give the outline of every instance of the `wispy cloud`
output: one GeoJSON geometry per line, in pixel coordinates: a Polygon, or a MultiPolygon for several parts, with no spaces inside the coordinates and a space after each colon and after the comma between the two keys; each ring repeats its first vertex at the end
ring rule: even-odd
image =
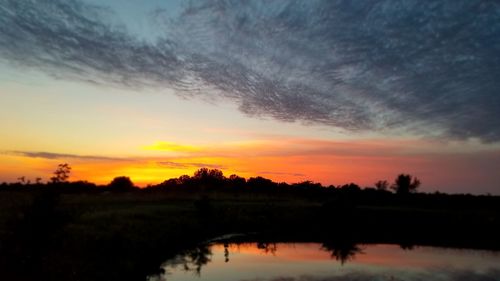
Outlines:
{"type": "Polygon", "coordinates": [[[226,169],[226,167],[221,165],[205,163],[196,163],[184,162],[164,161],[159,161],[161,162],[156,162],[161,166],[166,167],[174,169],[179,169],[198,168],[202,168],[221,169],[226,169]]]}
{"type": "Polygon", "coordinates": [[[85,160],[106,161],[129,161],[130,159],[101,156],[82,155],[58,153],[44,152],[20,151],[4,151],[3,154],[20,156],[25,157],[33,158],[54,159],[76,159],[85,160]]]}
{"type": "Polygon", "coordinates": [[[191,153],[196,152],[201,150],[201,147],[199,147],[191,145],[186,145],[173,142],[158,141],[151,145],[149,145],[142,147],[145,150],[157,151],[178,152],[191,153]]]}
{"type": "Polygon", "coordinates": [[[177,16],[167,15],[158,10],[154,15],[163,36],[154,43],[142,40],[107,19],[113,17],[112,7],[105,9],[77,0],[38,0],[30,1],[0,0],[0,57],[16,65],[39,69],[58,78],[75,79],[93,83],[139,88],[175,88],[182,95],[194,98],[216,97],[235,101],[243,113],[253,116],[268,116],[278,120],[320,124],[352,131],[373,131],[402,130],[422,135],[453,139],[478,138],[487,142],[500,140],[500,79],[500,3],[494,1],[445,0],[436,2],[408,1],[344,1],[340,0],[294,1],[193,1],[177,16]]]}
{"type": "Polygon", "coordinates": [[[261,171],[257,173],[261,175],[277,175],[284,176],[282,175],[289,176],[303,177],[307,176],[305,174],[297,173],[279,172],[265,171],[261,171]]]}

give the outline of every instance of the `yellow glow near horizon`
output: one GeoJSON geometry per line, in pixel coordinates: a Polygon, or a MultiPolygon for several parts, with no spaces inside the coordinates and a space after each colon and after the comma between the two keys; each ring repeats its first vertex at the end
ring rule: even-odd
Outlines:
{"type": "Polygon", "coordinates": [[[145,150],[156,151],[178,152],[197,152],[201,150],[201,148],[189,145],[184,145],[172,142],[160,141],[158,141],[151,145],[144,146],[141,148],[145,150]]]}
{"type": "Polygon", "coordinates": [[[480,172],[473,174],[466,172],[477,167],[484,167],[498,156],[498,152],[487,150],[473,154],[467,152],[467,146],[463,145],[464,152],[457,153],[454,145],[447,149],[432,149],[432,143],[421,141],[392,141],[363,140],[348,142],[311,139],[273,139],[236,142],[206,145],[181,144],[173,142],[156,141],[151,145],[140,146],[149,153],[133,157],[120,158],[92,157],[64,154],[50,158],[43,154],[0,153],[0,176],[3,181],[15,182],[18,177],[25,176],[33,182],[36,177],[41,177],[47,180],[59,163],[69,163],[73,168],[70,180],[85,180],[99,184],[107,184],[116,176],[129,176],[137,186],[160,183],[165,180],[186,174],[191,175],[198,169],[202,167],[221,169],[226,176],[235,174],[245,177],[263,176],[278,182],[296,182],[311,180],[327,185],[331,184],[338,185],[354,182],[364,186],[372,186],[376,180],[385,180],[392,181],[398,173],[409,173],[419,177],[429,192],[444,186],[447,181],[462,183],[464,185],[479,185],[495,180],[491,169],[482,168],[480,172]]]}

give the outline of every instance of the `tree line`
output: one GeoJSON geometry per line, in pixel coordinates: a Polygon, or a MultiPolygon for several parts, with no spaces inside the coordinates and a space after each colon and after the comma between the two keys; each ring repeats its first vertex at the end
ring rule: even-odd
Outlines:
{"type": "MultiPolygon", "coordinates": [[[[199,168],[192,176],[186,175],[166,180],[159,184],[146,186],[145,190],[176,190],[180,189],[187,190],[200,190],[204,191],[217,190],[240,191],[272,191],[292,189],[297,190],[317,191],[328,189],[336,189],[354,192],[362,189],[358,184],[351,183],[335,186],[334,185],[324,186],[319,183],[311,181],[304,181],[290,184],[285,182],[276,182],[270,179],[259,176],[246,178],[233,174],[227,178],[220,169],[199,168]]],[[[20,177],[18,183],[2,183],[0,187],[39,186],[46,185],[56,187],[71,186],[83,188],[105,188],[112,191],[131,191],[139,189],[128,176],[119,176],[114,178],[109,184],[100,186],[86,181],[69,182],[72,167],[68,163],[63,163],[58,165],[47,183],[42,183],[41,178],[36,178],[34,183],[24,177],[20,177]]],[[[374,183],[374,187],[365,187],[364,189],[386,192],[393,191],[397,194],[405,194],[416,193],[421,183],[419,179],[411,175],[402,173],[397,176],[392,184],[385,180],[380,180],[374,183]]]]}

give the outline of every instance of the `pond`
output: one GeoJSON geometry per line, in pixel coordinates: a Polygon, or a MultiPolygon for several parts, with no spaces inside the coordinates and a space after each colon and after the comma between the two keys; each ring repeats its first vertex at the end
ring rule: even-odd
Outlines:
{"type": "Polygon", "coordinates": [[[215,243],[192,249],[163,264],[161,274],[147,277],[147,281],[226,281],[329,281],[352,280],[360,281],[369,280],[395,280],[478,281],[500,281],[500,255],[495,252],[480,250],[464,250],[429,247],[417,247],[403,248],[397,245],[348,245],[324,243],[215,243]]]}

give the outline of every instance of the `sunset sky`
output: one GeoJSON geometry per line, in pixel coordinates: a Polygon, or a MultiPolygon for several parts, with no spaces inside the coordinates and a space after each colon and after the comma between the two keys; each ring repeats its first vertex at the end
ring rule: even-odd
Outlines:
{"type": "Polygon", "coordinates": [[[362,186],[373,186],[374,181],[386,179],[391,182],[398,173],[409,173],[422,179],[421,192],[500,194],[500,2],[467,0],[417,1],[355,1],[326,0],[322,1],[213,1],[33,0],[0,0],[0,181],[15,182],[19,176],[48,179],[58,163],[69,163],[73,168],[70,179],[107,183],[117,176],[130,176],[134,183],[143,186],[193,172],[201,167],[219,168],[228,176],[234,173],[248,178],[258,175],[278,181],[295,182],[307,180],[336,185],[355,182],[362,186]]]}

